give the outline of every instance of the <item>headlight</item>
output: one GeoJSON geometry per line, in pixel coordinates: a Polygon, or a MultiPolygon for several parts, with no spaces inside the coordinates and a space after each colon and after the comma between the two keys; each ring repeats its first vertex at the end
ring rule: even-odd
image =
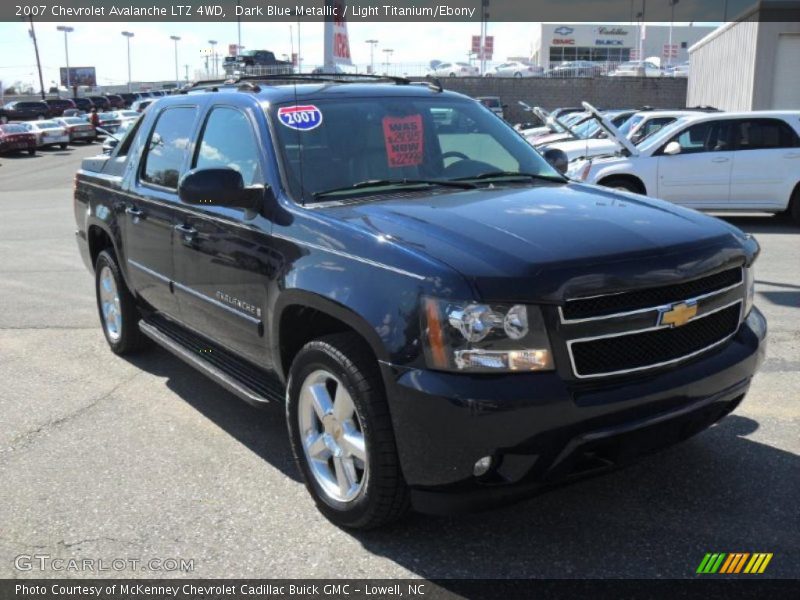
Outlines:
{"type": "Polygon", "coordinates": [[[541,311],[538,306],[522,305],[489,305],[470,302],[456,302],[427,297],[422,300],[422,321],[423,343],[427,363],[433,369],[463,372],[524,372],[550,370],[554,369],[552,354],[541,311]]]}
{"type": "Polygon", "coordinates": [[[745,319],[749,314],[753,306],[754,300],[754,286],[755,282],[754,271],[754,265],[744,268],[745,299],[744,315],[745,319]]]}

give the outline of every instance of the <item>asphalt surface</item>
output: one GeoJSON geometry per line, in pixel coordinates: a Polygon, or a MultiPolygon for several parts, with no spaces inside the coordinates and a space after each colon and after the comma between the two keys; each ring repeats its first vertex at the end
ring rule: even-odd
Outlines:
{"type": "Polygon", "coordinates": [[[452,519],[414,515],[388,530],[355,534],[333,527],[316,510],[292,462],[281,407],[265,411],[254,410],[159,348],[127,361],[109,352],[98,324],[91,277],[80,261],[73,237],[72,176],[81,158],[97,151],[95,147],[41,152],[38,157],[0,158],[0,577],[182,576],[182,572],[114,571],[100,572],[19,571],[14,566],[15,556],[39,554],[57,558],[194,559],[193,577],[692,577],[705,552],[774,552],[765,576],[800,577],[800,397],[800,230],[771,217],[728,218],[756,236],[764,249],[757,268],[757,302],[770,321],[769,357],[742,406],[720,424],[685,443],[615,473],[574,484],[507,508],[452,519]]]}

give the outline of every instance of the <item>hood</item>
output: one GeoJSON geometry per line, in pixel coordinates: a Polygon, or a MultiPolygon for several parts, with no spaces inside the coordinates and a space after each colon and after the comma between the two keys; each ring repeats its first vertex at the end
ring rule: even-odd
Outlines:
{"type": "Polygon", "coordinates": [[[617,128],[610,120],[600,113],[597,109],[587,102],[582,102],[583,106],[598,122],[601,128],[604,129],[611,139],[615,140],[618,144],[632,156],[638,156],[639,152],[637,148],[625,135],[621,134],[617,128]]]}
{"type": "Polygon", "coordinates": [[[556,303],[568,297],[668,284],[732,264],[741,264],[747,260],[741,231],[717,219],[661,201],[580,184],[546,184],[422,194],[416,192],[391,199],[367,201],[318,209],[380,240],[391,240],[413,252],[445,263],[466,277],[483,300],[536,300],[556,303]]]}

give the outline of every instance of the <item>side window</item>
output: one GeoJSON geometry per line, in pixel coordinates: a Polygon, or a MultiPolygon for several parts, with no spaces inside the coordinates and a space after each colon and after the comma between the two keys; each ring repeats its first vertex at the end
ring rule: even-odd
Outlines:
{"type": "Polygon", "coordinates": [[[193,168],[231,168],[241,173],[246,186],[252,185],[261,179],[259,158],[261,149],[257,143],[251,123],[242,111],[227,107],[217,107],[212,110],[205,124],[193,168]]]}
{"type": "Polygon", "coordinates": [[[125,131],[121,140],[118,145],[118,148],[115,154],[116,157],[127,156],[133,141],[137,135],[142,123],[145,119],[143,117],[139,117],[134,124],[125,131]]]}
{"type": "Polygon", "coordinates": [[[141,181],[173,189],[177,189],[180,172],[186,153],[191,147],[191,138],[196,111],[194,107],[178,107],[166,109],[160,114],[148,141],[141,173],[141,181]]]}
{"type": "Polygon", "coordinates": [[[677,141],[681,147],[681,154],[687,154],[707,152],[715,152],[731,150],[727,134],[728,130],[727,123],[722,121],[709,121],[696,124],[689,127],[673,137],[671,141],[677,141]]]}
{"type": "Polygon", "coordinates": [[[736,145],[736,150],[753,150],[797,147],[800,143],[797,133],[784,121],[777,119],[745,119],[737,122],[735,127],[736,145]]]}

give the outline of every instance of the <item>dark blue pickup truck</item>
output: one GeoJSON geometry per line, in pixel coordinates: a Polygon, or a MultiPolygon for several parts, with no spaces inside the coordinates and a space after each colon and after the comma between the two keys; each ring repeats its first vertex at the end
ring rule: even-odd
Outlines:
{"type": "Polygon", "coordinates": [[[767,323],[753,303],[753,264],[760,250],[755,240],[723,221],[646,197],[569,181],[502,120],[474,100],[436,86],[376,78],[288,75],[281,80],[210,82],[153,103],[109,156],[86,159],[75,179],[75,212],[79,250],[95,279],[100,322],[111,349],[119,355],[141,349],[147,340],[160,344],[236,395],[254,404],[285,403],[292,448],[311,494],[325,516],[345,527],[372,528],[399,518],[409,506],[431,512],[472,509],[524,497],[555,482],[609,468],[695,434],[725,416],[741,402],[763,357],[767,323]]]}

